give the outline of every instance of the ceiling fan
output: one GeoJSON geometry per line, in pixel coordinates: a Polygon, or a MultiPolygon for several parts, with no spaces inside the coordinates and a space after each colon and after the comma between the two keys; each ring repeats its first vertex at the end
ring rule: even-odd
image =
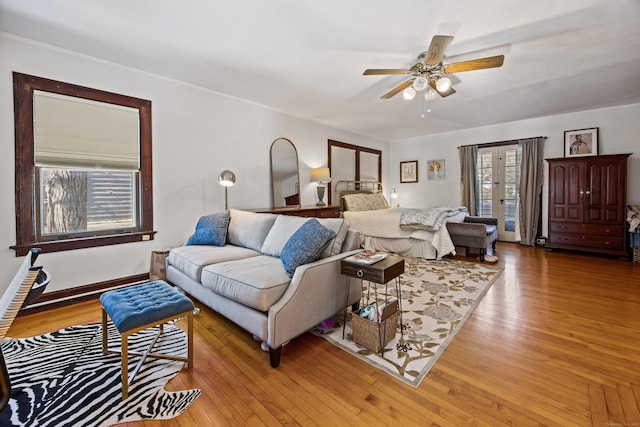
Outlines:
{"type": "Polygon", "coordinates": [[[429,99],[437,97],[436,93],[443,97],[451,95],[456,92],[451,85],[451,81],[446,75],[460,72],[501,67],[504,61],[504,55],[488,57],[448,64],[442,63],[445,52],[453,40],[453,36],[434,35],[427,51],[420,54],[416,63],[408,69],[366,69],[362,75],[384,75],[409,74],[413,76],[380,97],[387,100],[402,91],[405,99],[411,100],[415,96],[416,92],[427,89],[425,96],[429,99]]]}

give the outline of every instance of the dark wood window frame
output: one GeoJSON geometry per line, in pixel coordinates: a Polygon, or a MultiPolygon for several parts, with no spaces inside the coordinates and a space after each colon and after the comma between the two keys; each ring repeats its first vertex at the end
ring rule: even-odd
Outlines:
{"type": "Polygon", "coordinates": [[[16,251],[16,256],[25,256],[31,248],[40,247],[43,253],[152,240],[156,232],[153,229],[152,165],[151,110],[151,101],[76,85],[14,72],[13,77],[15,133],[15,202],[16,224],[16,245],[10,247],[16,251]],[[138,109],[140,120],[139,185],[140,229],[136,232],[41,242],[36,240],[34,213],[36,208],[35,189],[33,98],[34,90],[38,90],[138,109]]]}

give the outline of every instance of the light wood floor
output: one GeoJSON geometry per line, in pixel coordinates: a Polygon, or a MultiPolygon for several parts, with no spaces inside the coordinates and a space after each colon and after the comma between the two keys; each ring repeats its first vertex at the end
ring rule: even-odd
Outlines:
{"type": "MultiPolygon", "coordinates": [[[[250,335],[222,317],[204,307],[195,320],[195,368],[181,372],[166,388],[170,389],[201,388],[203,393],[187,412],[174,420],[129,424],[150,426],[333,425],[370,426],[385,425],[408,426],[639,426],[640,419],[640,264],[596,256],[553,252],[506,243],[498,243],[498,266],[506,269],[485,296],[471,317],[417,389],[400,382],[311,334],[304,334],[284,348],[280,368],[270,369],[268,357],[250,335]]],[[[14,337],[30,336],[71,325],[100,321],[100,310],[98,301],[17,318],[8,334],[14,337]]]]}

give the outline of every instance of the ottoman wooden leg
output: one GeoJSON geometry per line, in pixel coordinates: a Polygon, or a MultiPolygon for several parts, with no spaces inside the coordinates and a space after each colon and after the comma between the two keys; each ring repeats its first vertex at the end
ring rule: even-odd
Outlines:
{"type": "Polygon", "coordinates": [[[122,393],[122,400],[125,400],[128,396],[128,388],[129,384],[128,371],[128,334],[125,333],[121,335],[121,371],[122,393]]]}

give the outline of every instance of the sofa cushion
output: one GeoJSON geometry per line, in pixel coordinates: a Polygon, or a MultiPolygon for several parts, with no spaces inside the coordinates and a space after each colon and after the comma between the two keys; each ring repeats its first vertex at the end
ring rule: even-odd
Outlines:
{"type": "MultiPolygon", "coordinates": [[[[278,215],[273,226],[269,232],[261,249],[262,254],[279,257],[284,246],[290,238],[303,224],[307,222],[311,218],[283,215],[278,215]]],[[[349,224],[341,218],[318,218],[317,221],[322,225],[336,233],[334,238],[327,246],[319,258],[325,258],[340,253],[349,227],[349,224]]]]}
{"type": "Polygon", "coordinates": [[[230,221],[227,235],[229,243],[234,245],[252,249],[258,251],[260,251],[266,237],[274,223],[277,215],[268,213],[258,213],[239,210],[234,209],[230,209],[230,221]]]}
{"type": "Polygon", "coordinates": [[[230,211],[225,211],[209,215],[203,216],[198,220],[194,234],[190,236],[187,242],[187,245],[205,245],[224,246],[226,242],[227,231],[230,218],[230,211]]]}
{"type": "Polygon", "coordinates": [[[319,258],[324,258],[342,253],[342,248],[347,232],[349,228],[349,224],[343,218],[318,218],[319,223],[329,229],[335,232],[336,234],[335,238],[329,243],[319,258]]]}
{"type": "Polygon", "coordinates": [[[211,264],[253,257],[260,255],[260,253],[251,249],[228,245],[222,247],[214,246],[209,246],[197,245],[195,246],[184,246],[172,249],[169,254],[168,259],[169,263],[189,277],[197,281],[200,281],[203,267],[211,264]]]}
{"type": "Polygon", "coordinates": [[[318,259],[330,241],[335,238],[336,233],[320,224],[317,219],[311,218],[302,225],[289,239],[282,249],[280,257],[289,276],[293,276],[294,272],[297,267],[314,261],[318,259]]]}
{"type": "Polygon", "coordinates": [[[281,262],[278,258],[263,255],[230,262],[224,262],[210,265],[205,267],[202,272],[202,285],[216,293],[258,310],[265,311],[281,298],[290,283],[290,279],[281,262]]]}
{"type": "Polygon", "coordinates": [[[261,249],[262,254],[279,257],[282,249],[289,239],[309,218],[303,217],[284,215],[278,215],[274,223],[267,236],[261,249]]]}

